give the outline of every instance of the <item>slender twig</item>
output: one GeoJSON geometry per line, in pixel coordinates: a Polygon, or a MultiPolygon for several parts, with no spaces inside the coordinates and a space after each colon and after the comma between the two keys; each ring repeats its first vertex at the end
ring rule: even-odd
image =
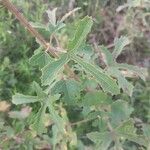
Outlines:
{"type": "Polygon", "coordinates": [[[12,12],[15,16],[21,23],[25,28],[27,28],[28,31],[36,38],[37,38],[37,39],[42,46],[51,53],[51,55],[55,56],[56,57],[57,55],[55,51],[55,48],[50,46],[48,42],[46,42],[46,41],[43,37],[43,36],[38,33],[37,30],[32,27],[28,21],[19,11],[15,6],[16,5],[14,5],[8,0],[3,0],[1,1],[4,6],[11,12],[12,12]]]}
{"type": "MultiPolygon", "coordinates": [[[[45,51],[51,52],[49,53],[54,57],[58,58],[59,57],[57,53],[55,52],[57,52],[57,48],[51,46],[49,42],[46,41],[40,33],[38,33],[38,31],[34,28],[32,27],[28,21],[19,11],[16,7],[16,6],[12,4],[9,0],[1,0],[0,3],[1,1],[3,5],[11,12],[15,15],[15,16],[26,29],[27,27],[27,29],[39,42],[45,49],[45,51]]],[[[79,80],[77,76],[74,73],[69,67],[66,63],[65,68],[67,68],[68,72],[72,73],[70,74],[73,75],[76,80],[79,80]]]]}
{"type": "Polygon", "coordinates": [[[77,122],[71,123],[71,126],[80,125],[80,124],[88,122],[96,119],[100,117],[98,116],[94,117],[96,118],[86,119],[82,120],[77,122]]]}
{"type": "Polygon", "coordinates": [[[77,8],[76,8],[70,11],[66,14],[64,15],[60,21],[60,23],[64,22],[68,17],[80,9],[79,7],[77,8]]]}

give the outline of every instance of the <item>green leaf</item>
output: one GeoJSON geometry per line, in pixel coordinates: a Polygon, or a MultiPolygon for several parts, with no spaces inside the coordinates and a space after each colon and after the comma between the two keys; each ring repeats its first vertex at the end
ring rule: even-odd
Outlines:
{"type": "Polygon", "coordinates": [[[112,54],[114,59],[116,59],[120,54],[123,50],[124,47],[130,43],[129,39],[127,37],[121,36],[120,38],[116,38],[114,42],[115,46],[115,48],[112,54]]]}
{"type": "Polygon", "coordinates": [[[113,126],[117,126],[122,122],[127,119],[129,119],[130,116],[133,111],[133,108],[130,106],[129,106],[127,102],[122,100],[118,100],[116,101],[113,103],[112,103],[111,107],[111,111],[110,115],[111,119],[111,122],[113,126]]]}
{"type": "MultiPolygon", "coordinates": [[[[63,118],[61,118],[58,114],[58,113],[55,109],[52,102],[53,101],[55,100],[51,100],[51,102],[50,100],[48,106],[50,114],[50,115],[55,124],[60,132],[64,134],[65,132],[66,134],[65,124],[65,120],[64,122],[63,118]]],[[[55,97],[51,97],[52,99],[55,97]]]]}
{"type": "Polygon", "coordinates": [[[120,137],[124,137],[124,138],[137,143],[141,145],[147,146],[148,144],[148,142],[144,136],[138,135],[136,134],[136,130],[134,126],[134,123],[132,119],[129,120],[124,122],[123,123],[121,126],[117,127],[116,132],[117,130],[117,132],[120,137]]]}
{"type": "Polygon", "coordinates": [[[53,61],[53,60],[48,53],[43,51],[41,47],[35,51],[33,56],[31,57],[29,61],[30,61],[30,64],[39,66],[41,68],[48,64],[49,63],[53,61]]]}
{"type": "Polygon", "coordinates": [[[109,67],[107,71],[113,76],[116,78],[117,78],[119,86],[121,87],[119,88],[122,88],[124,92],[128,94],[130,96],[132,96],[134,86],[129,82],[126,80],[126,79],[116,67],[109,67]]]}
{"type": "Polygon", "coordinates": [[[80,85],[77,81],[73,80],[62,80],[58,82],[57,82],[55,86],[53,87],[52,92],[53,93],[59,93],[63,94],[63,98],[64,102],[65,102],[69,105],[72,105],[77,103],[77,99],[79,98],[80,94],[80,85]]]}
{"type": "Polygon", "coordinates": [[[68,49],[71,51],[76,52],[78,48],[82,45],[85,40],[87,35],[91,30],[91,28],[93,24],[92,18],[91,18],[87,16],[86,17],[79,21],[77,27],[76,31],[75,32],[74,38],[69,42],[68,49]]]}
{"type": "Polygon", "coordinates": [[[143,136],[138,135],[136,134],[136,130],[134,126],[133,120],[132,119],[128,120],[122,123],[121,125],[109,132],[92,132],[88,134],[87,135],[88,138],[96,144],[96,148],[94,149],[98,149],[100,148],[104,150],[107,150],[110,145],[114,140],[115,144],[114,146],[120,147],[121,146],[119,142],[119,139],[129,139],[127,140],[132,141],[144,146],[146,146],[148,145],[148,141],[145,140],[147,139],[143,136]]]}
{"type": "Polygon", "coordinates": [[[98,149],[107,150],[110,145],[112,142],[112,140],[111,133],[107,132],[101,132],[103,133],[97,132],[90,132],[92,133],[88,133],[87,136],[88,138],[96,144],[96,148],[94,149],[98,149]]]}
{"type": "Polygon", "coordinates": [[[120,64],[116,64],[115,68],[116,67],[120,69],[128,70],[133,72],[138,76],[145,81],[145,78],[147,74],[147,69],[138,67],[136,66],[126,64],[122,63],[120,64]]]}
{"type": "Polygon", "coordinates": [[[57,74],[61,71],[65,63],[66,64],[69,60],[68,55],[63,55],[59,60],[55,61],[52,61],[54,62],[48,64],[43,68],[42,69],[42,78],[41,76],[42,85],[49,85],[53,82],[56,77],[57,79],[57,74]]]}
{"type": "Polygon", "coordinates": [[[46,29],[47,27],[43,24],[36,22],[30,22],[31,26],[34,28],[46,29]]]}
{"type": "Polygon", "coordinates": [[[21,94],[17,93],[18,94],[15,94],[12,98],[13,105],[14,104],[18,105],[21,104],[34,103],[39,101],[38,97],[36,96],[28,96],[21,94]]]}
{"type": "Polygon", "coordinates": [[[32,125],[30,126],[36,131],[37,131],[38,134],[42,134],[45,130],[44,122],[45,112],[47,107],[47,103],[43,103],[42,102],[41,107],[37,114],[35,114],[33,121],[34,119],[34,121],[32,125]]]}
{"type": "MultiPolygon", "coordinates": [[[[99,119],[93,120],[92,125],[92,126],[97,128],[98,126],[99,131],[104,132],[106,132],[108,129],[107,122],[106,118],[107,114],[101,114],[103,113],[99,114],[101,115],[97,115],[97,119],[98,117],[99,116],[99,119]]],[[[109,105],[108,106],[109,108],[109,105]]],[[[92,114],[92,113],[91,112],[91,114],[92,114]]],[[[93,114],[94,116],[94,113],[93,114]]]]}
{"type": "Polygon", "coordinates": [[[126,133],[135,134],[136,133],[136,129],[135,129],[133,120],[131,119],[128,120],[124,122],[119,126],[116,128],[118,133],[122,134],[126,133]]]}
{"type": "Polygon", "coordinates": [[[79,52],[77,54],[81,56],[82,58],[88,61],[92,61],[91,57],[92,59],[92,55],[94,55],[94,52],[91,45],[86,44],[82,44],[77,51],[79,52]]]}
{"type": "Polygon", "coordinates": [[[112,66],[114,63],[113,57],[109,50],[104,46],[102,46],[104,45],[100,46],[100,49],[103,55],[105,64],[108,66],[112,66]]]}
{"type": "MultiPolygon", "coordinates": [[[[30,118],[33,119],[29,122],[33,122],[32,123],[31,127],[39,133],[37,134],[40,134],[44,132],[45,130],[44,124],[46,108],[48,107],[49,109],[50,117],[51,115],[52,119],[58,128],[62,133],[63,133],[67,132],[65,130],[65,122],[58,114],[58,113],[55,109],[53,105],[53,101],[57,101],[56,100],[58,97],[58,95],[50,96],[49,98],[45,95],[41,97],[41,94],[38,94],[39,96],[40,97],[36,96],[26,96],[21,94],[17,94],[13,96],[13,103],[17,105],[18,104],[24,104],[28,103],[41,102],[41,107],[37,113],[32,117],[30,118]],[[41,100],[43,101],[40,101],[41,100]]],[[[38,88],[37,92],[39,90],[38,88]]]]}
{"type": "Polygon", "coordinates": [[[59,23],[55,26],[54,26],[50,24],[49,25],[47,30],[49,31],[49,35],[52,35],[52,33],[55,33],[66,26],[65,25],[64,23],[59,23]]]}
{"type": "Polygon", "coordinates": [[[92,75],[97,81],[101,86],[104,91],[109,92],[114,95],[116,95],[120,93],[119,86],[117,85],[115,80],[110,77],[105,73],[104,72],[101,68],[91,64],[78,57],[79,56],[72,55],[71,58],[73,60],[79,64],[79,65],[83,67],[84,70],[92,75]]]}
{"type": "Polygon", "coordinates": [[[84,105],[82,106],[88,106],[97,105],[95,106],[106,104],[110,104],[111,102],[111,100],[104,92],[98,91],[94,92],[92,92],[88,93],[84,96],[82,104],[84,105]]]}
{"type": "Polygon", "coordinates": [[[38,83],[34,81],[32,85],[33,85],[34,90],[39,98],[40,99],[42,99],[46,98],[47,94],[46,96],[46,92],[45,94],[42,89],[38,83]]]}
{"type": "Polygon", "coordinates": [[[96,89],[98,85],[98,84],[94,79],[88,80],[85,79],[83,83],[82,82],[82,87],[85,88],[86,88],[92,91],[96,90],[96,89]]]}

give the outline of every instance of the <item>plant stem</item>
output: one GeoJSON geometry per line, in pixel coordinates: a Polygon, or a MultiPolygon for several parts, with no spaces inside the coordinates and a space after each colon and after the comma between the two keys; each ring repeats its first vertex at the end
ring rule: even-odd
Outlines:
{"type": "Polygon", "coordinates": [[[71,126],[73,126],[77,125],[91,121],[96,119],[99,118],[98,115],[97,117],[90,119],[85,119],[77,122],[71,123],[71,126]]]}
{"type": "MultiPolygon", "coordinates": [[[[51,46],[50,43],[47,42],[43,37],[36,29],[32,27],[28,21],[19,11],[16,7],[16,6],[12,4],[9,0],[4,0],[0,1],[8,10],[14,14],[14,15],[20,22],[36,39],[37,37],[37,39],[40,43],[45,49],[46,51],[50,52],[50,54],[54,57],[59,58],[58,54],[55,52],[57,52],[56,48],[51,46]]],[[[65,66],[69,71],[72,75],[73,74],[75,79],[78,80],[78,79],[74,73],[74,71],[73,73],[67,64],[65,66]]]]}
{"type": "Polygon", "coordinates": [[[15,6],[16,5],[14,5],[8,0],[2,0],[2,4],[11,12],[15,15],[15,16],[21,23],[25,28],[27,28],[28,31],[36,38],[37,38],[37,39],[44,48],[48,50],[51,54],[51,55],[56,57],[57,55],[55,52],[55,48],[51,47],[48,42],[46,42],[44,38],[43,39],[42,35],[39,34],[37,30],[32,27],[28,21],[19,11],[15,6]]]}

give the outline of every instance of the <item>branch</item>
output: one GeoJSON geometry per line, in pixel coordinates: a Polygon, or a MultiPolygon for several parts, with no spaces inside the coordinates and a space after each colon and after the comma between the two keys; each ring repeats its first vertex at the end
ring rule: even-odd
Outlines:
{"type": "Polygon", "coordinates": [[[77,122],[71,123],[71,126],[80,125],[80,124],[88,122],[93,120],[101,118],[99,117],[101,116],[96,116],[96,117],[89,119],[85,119],[77,122]]]}
{"type": "MultiPolygon", "coordinates": [[[[2,2],[2,3],[8,10],[14,14],[14,15],[20,22],[26,29],[27,27],[27,29],[40,43],[45,49],[45,51],[51,52],[50,53],[53,57],[57,57],[57,58],[59,57],[57,53],[56,54],[57,50],[55,47],[50,46],[50,44],[45,40],[41,34],[39,34],[37,30],[31,26],[27,19],[23,16],[15,6],[16,5],[14,5],[8,0],[1,0],[0,2],[2,2]]],[[[77,80],[79,80],[74,73],[75,72],[72,72],[68,65],[65,65],[65,66],[68,70],[74,77],[77,80]]]]}
{"type": "Polygon", "coordinates": [[[37,39],[44,48],[51,53],[52,56],[57,57],[58,57],[55,51],[55,48],[50,46],[48,42],[46,42],[44,38],[43,39],[42,35],[39,34],[36,29],[33,28],[28,21],[19,11],[9,0],[3,0],[1,1],[4,6],[11,12],[13,12],[11,13],[15,15],[15,16],[21,23],[25,28],[27,28],[28,31],[36,38],[37,38],[37,39]]]}

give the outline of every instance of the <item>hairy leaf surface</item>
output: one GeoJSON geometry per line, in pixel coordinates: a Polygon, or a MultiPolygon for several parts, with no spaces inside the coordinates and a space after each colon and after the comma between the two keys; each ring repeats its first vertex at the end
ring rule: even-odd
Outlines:
{"type": "Polygon", "coordinates": [[[55,61],[54,61],[51,63],[50,63],[43,68],[42,69],[42,78],[41,76],[42,85],[50,85],[55,78],[57,78],[57,75],[63,67],[68,61],[69,60],[67,55],[63,55],[59,60],[55,61]]]}
{"type": "Polygon", "coordinates": [[[70,58],[72,59],[80,65],[82,66],[85,71],[89,73],[93,76],[95,77],[95,78],[99,83],[104,91],[110,92],[111,94],[116,95],[120,93],[120,92],[119,88],[114,79],[113,79],[106,74],[105,74],[101,68],[94,65],[90,64],[77,56],[74,55],[70,58]]]}
{"type": "Polygon", "coordinates": [[[104,92],[98,91],[94,92],[90,92],[85,95],[83,99],[83,106],[90,106],[95,105],[96,106],[106,104],[106,105],[111,103],[111,100],[104,92]]]}
{"type": "Polygon", "coordinates": [[[121,87],[119,88],[122,88],[124,92],[128,94],[130,96],[132,96],[134,86],[129,82],[126,80],[126,79],[117,68],[113,67],[109,67],[107,71],[113,76],[116,78],[117,78],[119,86],[121,87]]]}
{"type": "Polygon", "coordinates": [[[148,144],[148,142],[145,137],[146,136],[138,135],[136,134],[136,130],[134,126],[134,123],[132,119],[129,120],[124,122],[123,121],[122,125],[117,128],[117,133],[121,136],[119,137],[123,137],[129,140],[145,146],[149,145],[148,144]]]}
{"type": "Polygon", "coordinates": [[[77,103],[77,100],[80,95],[80,85],[77,81],[73,80],[62,80],[58,82],[57,82],[55,86],[53,87],[52,92],[55,93],[59,93],[63,94],[63,101],[67,103],[68,105],[72,105],[77,103]]]}
{"type": "Polygon", "coordinates": [[[29,60],[31,65],[36,65],[40,67],[41,68],[48,64],[49,63],[53,61],[53,57],[52,59],[48,53],[43,51],[42,48],[37,49],[34,53],[34,55],[29,59],[31,60],[29,60]]]}
{"type": "Polygon", "coordinates": [[[68,48],[69,50],[74,52],[77,51],[78,48],[82,45],[85,40],[87,35],[90,31],[93,23],[92,18],[91,18],[87,16],[86,17],[79,21],[78,26],[77,24],[77,29],[76,29],[74,37],[69,43],[68,48]]]}
{"type": "Polygon", "coordinates": [[[44,123],[44,119],[47,106],[46,102],[45,104],[43,104],[45,103],[41,104],[41,108],[39,109],[38,113],[36,113],[33,120],[33,124],[31,125],[34,130],[37,131],[38,134],[42,134],[44,132],[45,128],[44,123]]]}
{"type": "Polygon", "coordinates": [[[116,38],[114,42],[115,46],[115,48],[112,54],[114,59],[115,59],[120,55],[123,50],[124,47],[130,43],[129,39],[127,37],[121,36],[120,38],[116,38]]]}
{"type": "Polygon", "coordinates": [[[93,141],[96,145],[95,149],[97,149],[101,148],[103,150],[107,150],[110,145],[112,142],[112,138],[110,133],[108,132],[101,132],[103,133],[97,132],[90,132],[92,133],[88,133],[87,136],[91,141],[93,141]]]}
{"type": "Polygon", "coordinates": [[[111,122],[113,126],[117,126],[122,122],[127,119],[129,119],[130,116],[133,111],[133,108],[130,106],[129,106],[127,102],[122,100],[118,100],[116,101],[113,103],[112,103],[111,107],[111,111],[110,115],[111,119],[111,122]]]}
{"type": "Polygon", "coordinates": [[[19,105],[20,104],[24,104],[38,102],[39,100],[37,96],[28,96],[21,94],[18,93],[16,94],[12,97],[12,100],[13,104],[19,105]]]}

